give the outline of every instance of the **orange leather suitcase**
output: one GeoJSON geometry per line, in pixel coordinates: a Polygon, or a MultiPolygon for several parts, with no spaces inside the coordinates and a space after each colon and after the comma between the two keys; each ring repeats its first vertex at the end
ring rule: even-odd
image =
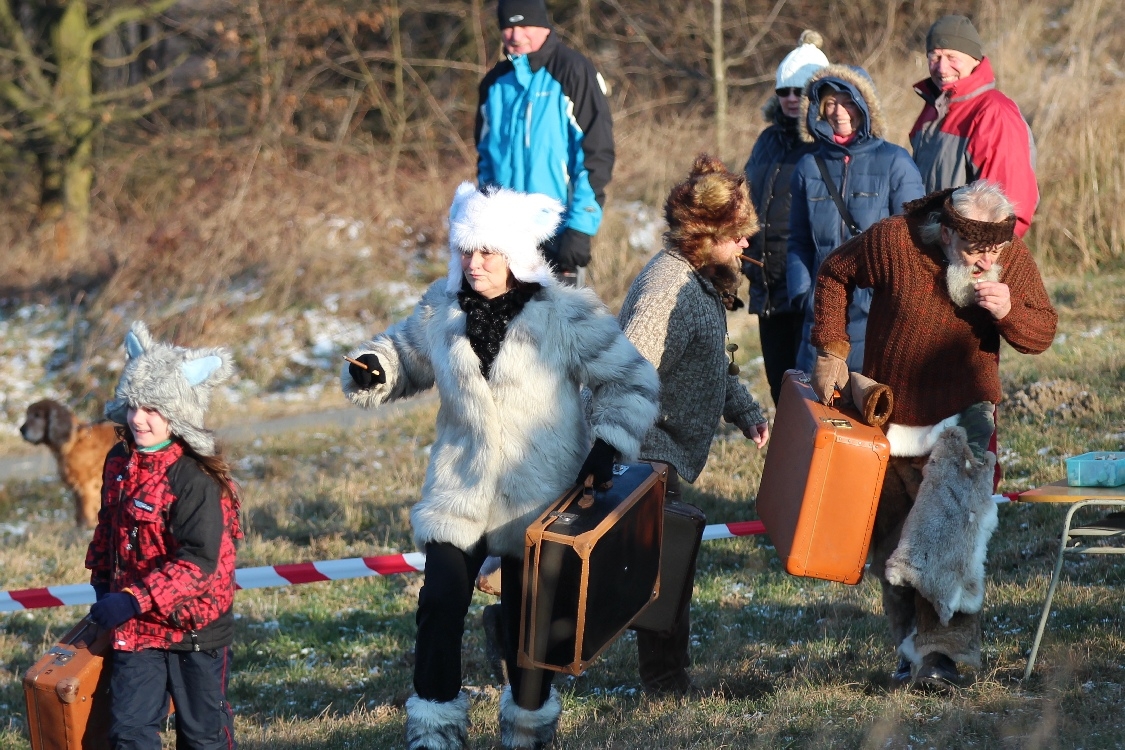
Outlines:
{"type": "Polygon", "coordinates": [[[856,412],[824,406],[818,401],[805,373],[791,369],[785,373],[757,500],[757,512],[789,574],[855,584],[862,578],[880,493],[890,454],[889,443],[881,430],[863,423],[856,412]]]}
{"type": "Polygon", "coordinates": [[[523,668],[535,667],[579,675],[659,596],[663,505],[668,468],[662,463],[641,463],[615,466],[612,488],[589,495],[580,484],[561,496],[526,530],[525,544],[523,605],[519,641],[518,665],[523,668]]]}
{"type": "Polygon", "coordinates": [[[27,721],[32,750],[109,750],[109,671],[106,659],[111,653],[111,631],[101,630],[88,619],[83,619],[27,671],[23,680],[27,709],[27,721]]]}

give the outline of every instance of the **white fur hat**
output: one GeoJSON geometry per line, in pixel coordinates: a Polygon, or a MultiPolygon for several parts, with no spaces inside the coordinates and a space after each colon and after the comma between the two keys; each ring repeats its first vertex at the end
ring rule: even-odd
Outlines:
{"type": "Polygon", "coordinates": [[[830,63],[820,48],[823,43],[823,37],[818,33],[811,30],[804,30],[798,39],[798,46],[785,57],[778,66],[776,73],[776,89],[792,87],[803,88],[811,76],[823,67],[827,67],[830,63]]]}
{"type": "Polygon", "coordinates": [[[126,364],[115,390],[114,399],[107,403],[104,410],[106,418],[118,424],[127,425],[127,409],[143,406],[155,409],[168,421],[172,433],[185,441],[201,456],[215,455],[214,436],[202,426],[213,387],[233,375],[232,355],[229,350],[222,348],[189,349],[155,341],[142,321],[135,321],[125,336],[126,364]]]}
{"type": "Polygon", "coordinates": [[[464,276],[461,265],[461,254],[487,249],[504,256],[513,275],[519,281],[549,285],[555,283],[550,267],[539,249],[541,244],[553,237],[560,222],[564,209],[558,201],[546,195],[524,193],[500,187],[489,187],[479,190],[473,183],[464,182],[457,188],[450,210],[449,248],[450,258],[447,291],[455,293],[461,290],[464,276]]]}

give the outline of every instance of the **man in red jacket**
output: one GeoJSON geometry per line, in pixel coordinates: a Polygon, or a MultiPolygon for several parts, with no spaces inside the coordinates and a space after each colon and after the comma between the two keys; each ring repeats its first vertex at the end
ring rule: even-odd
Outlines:
{"type": "Polygon", "coordinates": [[[1026,234],[1039,201],[1039,192],[1034,171],[1035,146],[1032,134],[1016,103],[998,90],[990,61],[983,53],[980,37],[969,19],[960,15],[947,15],[933,24],[927,35],[927,54],[930,77],[915,84],[914,89],[926,102],[910,133],[914,159],[922,175],[927,192],[962,186],[980,179],[997,183],[1015,206],[1017,221],[1015,232],[1021,238],[1026,234]]]}
{"type": "Polygon", "coordinates": [[[1002,340],[1020,353],[1036,354],[1049,348],[1058,320],[1036,265],[1024,242],[1012,234],[1017,221],[1012,204],[995,184],[980,180],[968,186],[936,192],[904,206],[904,214],[883,220],[841,246],[823,262],[817,281],[811,340],[818,354],[810,381],[819,398],[827,404],[836,389],[846,393],[848,340],[846,310],[855,288],[873,289],[862,374],[892,388],[894,404],[885,431],[891,451],[872,536],[870,573],[880,579],[884,611],[901,660],[894,679],[932,689],[961,684],[957,663],[975,667],[980,664],[985,552],[997,518],[990,487],[995,457],[988,444],[994,429],[993,407],[1002,397],[997,358],[1002,340]]]}

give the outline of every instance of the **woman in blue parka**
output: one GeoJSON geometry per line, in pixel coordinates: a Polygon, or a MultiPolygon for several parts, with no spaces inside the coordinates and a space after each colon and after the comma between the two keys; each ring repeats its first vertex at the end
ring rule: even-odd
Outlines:
{"type": "MultiPolygon", "coordinates": [[[[811,373],[816,354],[810,343],[815,277],[824,258],[853,234],[832,197],[816,159],[820,160],[859,232],[882,219],[902,212],[904,203],[924,196],[922,178],[908,151],[883,139],[886,125],[872,80],[862,68],[834,64],[815,73],[806,85],[803,138],[818,145],[815,151],[800,158],[793,175],[786,277],[789,298],[795,308],[804,310],[803,336],[797,359],[797,368],[811,373]]],[[[849,370],[862,371],[866,321],[871,301],[871,290],[855,289],[848,314],[851,349],[848,360],[849,370]]]]}

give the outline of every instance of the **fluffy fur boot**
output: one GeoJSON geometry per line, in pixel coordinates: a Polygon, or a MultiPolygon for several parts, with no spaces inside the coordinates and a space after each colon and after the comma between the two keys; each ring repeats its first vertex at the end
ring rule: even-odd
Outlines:
{"type": "Polygon", "coordinates": [[[519,707],[513,698],[510,687],[506,687],[501,696],[500,719],[500,730],[502,747],[506,750],[542,750],[551,746],[555,738],[561,711],[561,705],[556,690],[552,688],[548,699],[539,709],[529,710],[519,707]]]}
{"type": "Polygon", "coordinates": [[[407,702],[406,742],[408,750],[464,750],[468,745],[469,711],[469,697],[462,691],[454,700],[446,702],[429,701],[416,695],[410,697],[407,702]]]}
{"type": "Polygon", "coordinates": [[[923,479],[913,506],[904,523],[899,544],[886,563],[886,578],[892,585],[913,587],[933,605],[942,626],[947,626],[955,612],[976,613],[982,607],[984,592],[984,566],[988,542],[997,525],[997,512],[991,493],[995,456],[988,452],[983,460],[977,460],[970,449],[964,428],[951,427],[942,432],[923,470],[923,479]]]}

